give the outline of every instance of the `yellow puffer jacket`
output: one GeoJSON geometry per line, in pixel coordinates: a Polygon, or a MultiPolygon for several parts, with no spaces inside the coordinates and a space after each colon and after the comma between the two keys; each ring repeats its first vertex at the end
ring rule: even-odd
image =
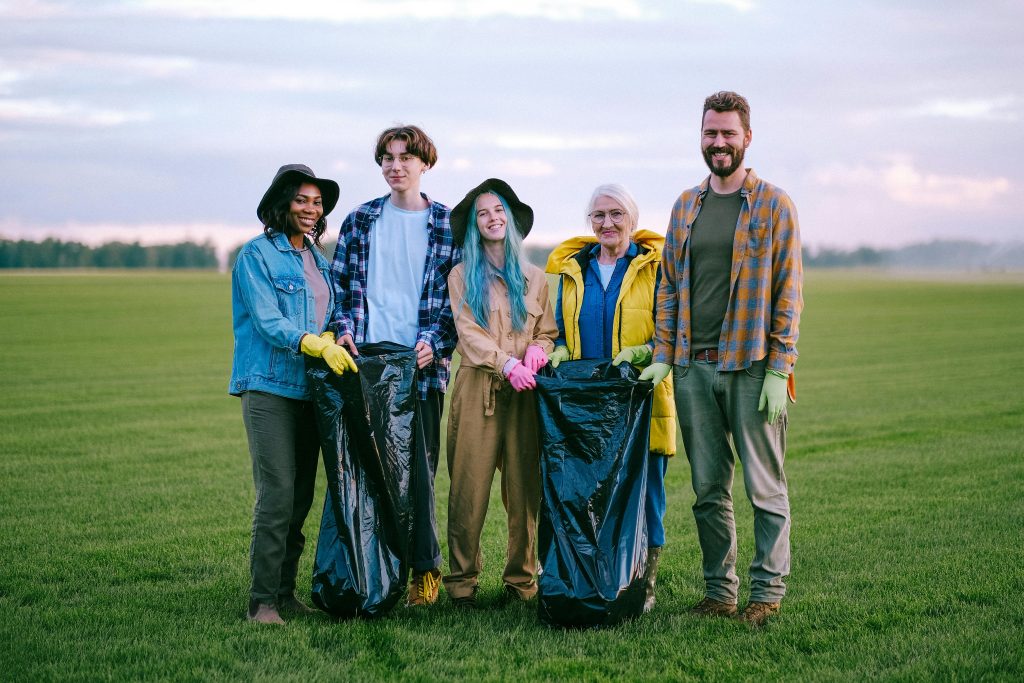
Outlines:
{"type": "MultiPolygon", "coordinates": [[[[656,280],[665,238],[651,231],[639,230],[632,236],[640,252],[632,260],[624,276],[614,315],[613,356],[617,355],[622,348],[649,343],[653,337],[655,326],[653,312],[656,280]]],[[[548,258],[546,272],[560,276],[562,288],[562,316],[567,344],[572,359],[580,359],[579,317],[583,297],[584,279],[578,255],[581,250],[597,242],[596,237],[576,237],[567,240],[555,248],[548,258]]],[[[671,374],[654,391],[650,437],[650,451],[655,454],[674,456],[676,452],[676,419],[671,374]]]]}

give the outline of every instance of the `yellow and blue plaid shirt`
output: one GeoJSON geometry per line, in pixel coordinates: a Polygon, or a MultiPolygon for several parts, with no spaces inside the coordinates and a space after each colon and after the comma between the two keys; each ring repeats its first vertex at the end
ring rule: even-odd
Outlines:
{"type": "MultiPolygon", "coordinates": [[[[784,191],[760,179],[749,169],[740,193],[744,199],[734,237],[729,299],[718,346],[718,369],[725,371],[741,370],[768,356],[767,367],[787,374],[792,372],[796,361],[799,319],[803,307],[801,246],[795,205],[784,191]]],[[[690,363],[690,232],[709,188],[710,176],[699,186],[684,191],[673,207],[663,254],[661,282],[656,297],[656,319],[654,361],[684,366],[690,363]]]]}

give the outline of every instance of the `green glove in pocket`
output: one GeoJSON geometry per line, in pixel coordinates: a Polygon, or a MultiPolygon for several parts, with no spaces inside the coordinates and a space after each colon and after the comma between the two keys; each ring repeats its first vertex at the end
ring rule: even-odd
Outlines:
{"type": "Polygon", "coordinates": [[[788,376],[781,376],[770,371],[765,374],[757,410],[767,410],[766,416],[769,423],[774,424],[781,415],[786,404],[787,394],[788,376]]]}

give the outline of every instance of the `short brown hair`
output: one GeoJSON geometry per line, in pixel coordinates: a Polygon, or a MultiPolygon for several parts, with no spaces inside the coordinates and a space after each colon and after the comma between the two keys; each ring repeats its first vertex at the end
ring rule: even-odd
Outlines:
{"type": "Polygon", "coordinates": [[[437,159],[436,149],[431,139],[419,127],[412,125],[401,125],[384,130],[378,137],[375,149],[375,160],[378,165],[382,164],[383,157],[387,153],[387,147],[393,140],[401,140],[405,142],[407,153],[412,154],[419,158],[429,167],[433,167],[437,159]]]}
{"type": "Polygon", "coordinates": [[[750,109],[748,101],[742,96],[732,91],[719,91],[709,96],[705,99],[701,125],[703,126],[704,117],[709,109],[720,113],[736,111],[739,115],[744,131],[750,131],[750,109]]]}

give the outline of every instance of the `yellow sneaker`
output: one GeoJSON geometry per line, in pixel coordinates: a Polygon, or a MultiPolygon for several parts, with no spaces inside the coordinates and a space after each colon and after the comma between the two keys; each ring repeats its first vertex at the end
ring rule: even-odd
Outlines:
{"type": "Polygon", "coordinates": [[[439,592],[441,573],[438,567],[424,572],[414,572],[410,581],[406,606],[432,605],[437,601],[439,592]]]}

